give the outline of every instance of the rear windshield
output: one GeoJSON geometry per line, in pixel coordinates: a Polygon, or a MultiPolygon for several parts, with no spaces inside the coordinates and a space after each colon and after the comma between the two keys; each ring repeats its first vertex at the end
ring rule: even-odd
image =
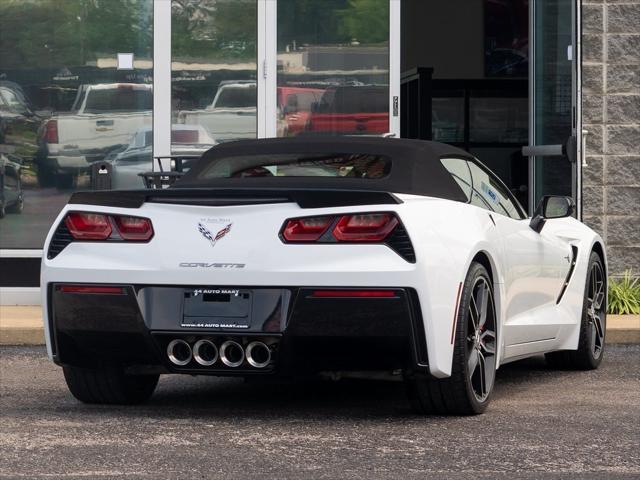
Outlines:
{"type": "Polygon", "coordinates": [[[130,112],[152,110],[153,106],[153,95],[151,90],[145,89],[136,89],[126,86],[110,89],[102,89],[90,90],[86,101],[85,110],[86,113],[121,112],[130,112]]]}
{"type": "Polygon", "coordinates": [[[234,156],[217,159],[196,177],[201,180],[219,178],[268,177],[339,177],[373,179],[380,179],[388,176],[391,168],[391,160],[386,156],[366,154],[281,154],[234,156]]]}

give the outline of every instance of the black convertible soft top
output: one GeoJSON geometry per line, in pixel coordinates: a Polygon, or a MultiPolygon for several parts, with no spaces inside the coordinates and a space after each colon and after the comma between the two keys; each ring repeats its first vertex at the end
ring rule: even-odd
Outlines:
{"type": "Polygon", "coordinates": [[[158,190],[101,191],[75,192],[68,203],[138,208],[146,202],[175,204],[230,205],[296,201],[302,208],[403,203],[393,193],[413,194],[466,202],[467,199],[462,190],[444,167],[440,159],[446,157],[471,158],[467,152],[446,144],[428,141],[374,137],[301,137],[235,141],[218,145],[208,150],[190,171],[170,188],[158,190]],[[391,162],[391,169],[381,178],[371,178],[324,176],[299,176],[213,177],[205,175],[217,161],[229,163],[233,157],[245,157],[237,162],[244,162],[253,155],[264,157],[270,154],[277,155],[290,154],[310,155],[323,154],[350,155],[367,155],[382,157],[391,162]]]}
{"type": "Polygon", "coordinates": [[[442,157],[458,157],[469,158],[469,154],[461,149],[442,143],[418,140],[371,137],[301,137],[234,141],[212,147],[183,178],[175,184],[173,188],[221,188],[292,189],[326,189],[372,191],[423,195],[465,202],[466,196],[440,161],[442,157]],[[205,173],[216,161],[228,161],[229,157],[241,156],[279,154],[324,154],[369,154],[387,157],[392,163],[389,174],[383,178],[314,177],[256,177],[234,178],[203,178],[205,173]]]}

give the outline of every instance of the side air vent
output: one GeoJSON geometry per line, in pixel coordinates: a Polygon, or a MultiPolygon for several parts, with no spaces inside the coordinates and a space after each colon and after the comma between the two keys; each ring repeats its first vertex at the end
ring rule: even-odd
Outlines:
{"type": "Polygon", "coordinates": [[[48,259],[52,259],[56,257],[63,249],[73,241],[73,238],[66,225],[64,221],[61,221],[57,229],[54,234],[48,249],[47,256],[48,259]]]}
{"type": "Polygon", "coordinates": [[[410,239],[402,223],[400,223],[386,239],[385,243],[408,262],[415,263],[416,259],[415,252],[410,239]]]}
{"type": "Polygon", "coordinates": [[[572,245],[572,257],[570,267],[567,274],[565,281],[562,287],[556,303],[558,304],[562,299],[571,280],[575,267],[577,261],[578,249],[576,246],[572,245]]]}

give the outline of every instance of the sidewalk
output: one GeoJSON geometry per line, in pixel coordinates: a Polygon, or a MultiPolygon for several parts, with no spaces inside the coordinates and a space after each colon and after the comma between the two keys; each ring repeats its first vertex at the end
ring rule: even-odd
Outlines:
{"type": "MultiPolygon", "coordinates": [[[[44,344],[44,335],[41,314],[41,306],[0,306],[0,345],[37,345],[44,344]]],[[[609,315],[607,319],[607,343],[640,343],[640,315],[627,315],[623,316],[609,315]]]]}

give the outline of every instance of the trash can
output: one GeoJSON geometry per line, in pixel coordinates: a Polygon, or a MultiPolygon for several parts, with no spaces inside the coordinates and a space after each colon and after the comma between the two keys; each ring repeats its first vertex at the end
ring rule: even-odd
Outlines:
{"type": "Polygon", "coordinates": [[[107,162],[97,162],[91,165],[91,190],[110,190],[112,187],[112,165],[107,162]]]}

